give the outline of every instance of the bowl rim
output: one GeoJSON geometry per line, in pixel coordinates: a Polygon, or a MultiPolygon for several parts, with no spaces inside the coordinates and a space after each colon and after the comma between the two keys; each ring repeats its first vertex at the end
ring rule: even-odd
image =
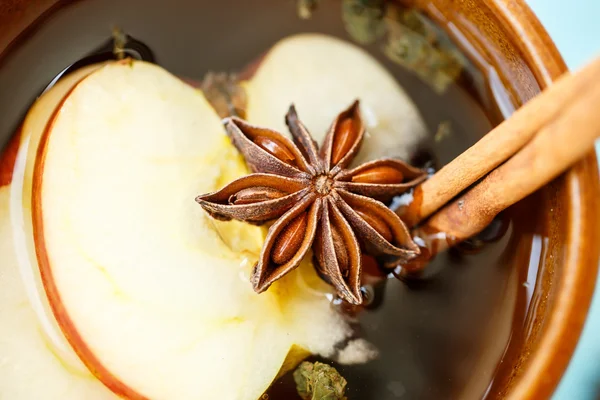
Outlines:
{"type": "MultiPolygon", "coordinates": [[[[560,285],[541,336],[521,375],[509,393],[508,398],[518,400],[548,398],[552,395],[567,368],[580,337],[594,292],[599,265],[600,246],[592,245],[600,242],[600,227],[597,223],[600,218],[600,189],[596,151],[592,151],[563,175],[568,196],[567,211],[568,217],[564,264],[556,279],[560,285]]],[[[568,69],[554,42],[539,20],[524,0],[483,0],[512,36],[514,44],[518,47],[542,89],[548,86],[568,69]]]]}

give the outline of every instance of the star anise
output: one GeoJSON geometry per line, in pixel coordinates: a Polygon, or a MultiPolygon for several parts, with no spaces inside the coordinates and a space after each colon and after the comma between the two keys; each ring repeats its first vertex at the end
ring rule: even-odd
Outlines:
{"type": "Polygon", "coordinates": [[[293,104],[286,116],[286,122],[293,138],[293,142],[278,132],[253,126],[235,116],[224,120],[227,133],[254,173],[236,180],[216,192],[197,197],[196,201],[213,217],[222,220],[234,219],[258,224],[277,219],[270,227],[258,261],[254,269],[251,280],[256,292],[263,292],[274,282],[297,267],[312,245],[318,273],[335,288],[339,296],[352,304],[362,303],[361,284],[362,253],[370,254],[383,260],[406,261],[419,254],[419,250],[402,220],[381,201],[387,201],[422,181],[426,176],[424,172],[396,159],[382,159],[365,163],[355,168],[346,169],[360,149],[365,130],[357,101],[335,119],[326,136],[320,151],[305,126],[299,120],[293,104]]]}

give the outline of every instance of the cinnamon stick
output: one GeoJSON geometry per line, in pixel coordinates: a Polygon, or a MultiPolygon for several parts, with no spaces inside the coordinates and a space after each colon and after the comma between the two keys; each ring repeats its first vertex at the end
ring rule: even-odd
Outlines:
{"type": "MultiPolygon", "coordinates": [[[[598,114],[600,105],[583,98],[592,95],[589,91],[591,86],[597,86],[600,82],[600,59],[597,59],[577,73],[564,75],[540,95],[532,99],[510,117],[422,184],[415,190],[414,201],[408,206],[398,212],[410,228],[432,214],[467,188],[501,164],[529,142],[537,132],[547,125],[551,125],[558,119],[567,117],[566,111],[575,107],[583,107],[591,114],[598,114]]],[[[518,196],[507,187],[500,190],[501,199],[488,206],[496,209],[501,203],[506,204],[518,196]]],[[[571,136],[562,143],[557,142],[558,146],[566,145],[579,138],[580,133],[573,130],[571,136]]],[[[455,232],[463,236],[475,228],[455,232]]],[[[520,183],[530,188],[533,183],[529,181],[520,183]]],[[[529,157],[545,156],[536,152],[529,157]]],[[[538,176],[545,176],[549,174],[538,171],[538,176]]],[[[517,192],[529,192],[534,191],[521,189],[517,192]]],[[[536,182],[537,175],[530,176],[536,182]]],[[[593,124],[592,120],[588,120],[587,124],[593,124]]],[[[490,214],[492,210],[482,210],[490,214]]],[[[502,185],[510,182],[498,183],[502,185]]]]}
{"type": "MultiPolygon", "coordinates": [[[[506,162],[491,172],[479,183],[435,214],[422,226],[415,230],[413,234],[426,238],[434,233],[438,239],[443,231],[443,240],[436,240],[434,253],[438,252],[478,233],[486,227],[499,212],[527,196],[553,179],[593,149],[595,141],[600,135],[600,58],[577,74],[561,79],[563,97],[557,97],[556,92],[548,90],[544,92],[535,99],[535,106],[542,110],[557,109],[551,119],[544,115],[529,114],[537,121],[531,121],[524,125],[521,119],[509,118],[504,124],[504,132],[523,132],[532,139],[506,162]],[[541,128],[533,132],[529,131],[533,125],[541,128]],[[550,101],[553,105],[547,106],[550,101]]],[[[530,108],[533,101],[523,108],[530,108]]]]}

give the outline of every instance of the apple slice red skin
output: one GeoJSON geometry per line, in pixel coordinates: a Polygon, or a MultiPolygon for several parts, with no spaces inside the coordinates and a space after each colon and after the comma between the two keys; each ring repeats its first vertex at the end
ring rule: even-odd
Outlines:
{"type": "Polygon", "coordinates": [[[21,141],[22,131],[22,127],[19,127],[15,134],[11,138],[5,147],[0,154],[0,187],[6,186],[11,184],[13,176],[13,172],[15,164],[18,151],[20,147],[21,141]]]}
{"type": "Polygon", "coordinates": [[[91,373],[115,394],[125,399],[134,400],[150,400],[149,398],[139,393],[120,380],[109,371],[92,351],[76,328],[62,301],[61,296],[53,276],[45,241],[42,202],[43,173],[46,157],[50,132],[62,106],[69,96],[86,77],[84,77],[67,92],[49,119],[40,140],[34,165],[32,188],[32,215],[34,239],[36,243],[36,256],[44,289],[54,316],[67,340],[75,352],[91,373]]]}

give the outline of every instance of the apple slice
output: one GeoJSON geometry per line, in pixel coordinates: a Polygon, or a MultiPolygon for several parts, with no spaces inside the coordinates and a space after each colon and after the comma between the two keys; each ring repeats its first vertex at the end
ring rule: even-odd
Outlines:
{"type": "Polygon", "coordinates": [[[355,164],[381,157],[394,157],[406,159],[419,141],[425,137],[425,126],[414,104],[389,72],[371,56],[359,47],[336,38],[319,34],[301,34],[283,39],[269,51],[250,80],[245,83],[248,101],[246,116],[251,123],[276,129],[283,133],[287,131],[283,117],[291,103],[295,104],[301,119],[319,144],[336,115],[356,99],[360,100],[367,131],[362,149],[355,160],[355,164]]]}
{"type": "Polygon", "coordinates": [[[139,62],[107,64],[81,80],[62,102],[42,137],[34,169],[32,198],[33,228],[41,276],[52,310],[67,339],[86,366],[116,394],[131,399],[257,399],[274,379],[294,344],[314,353],[331,354],[335,344],[349,335],[349,328],[331,308],[321,285],[308,263],[263,294],[255,295],[247,279],[264,239],[264,229],[241,223],[216,223],[194,203],[195,195],[220,188],[225,181],[247,172],[242,160],[224,134],[222,124],[199,90],[194,89],[155,65],[139,62]]]}
{"type": "Polygon", "coordinates": [[[30,110],[18,134],[14,136],[9,146],[0,158],[0,171],[7,172],[2,176],[9,178],[0,182],[0,327],[0,397],[10,399],[89,399],[93,400],[112,399],[117,398],[90,373],[77,357],[64,338],[46,304],[43,289],[36,276],[37,264],[34,270],[29,262],[24,235],[31,232],[30,198],[24,201],[23,188],[23,178],[28,144],[39,138],[49,118],[60,101],[76,82],[92,71],[95,67],[81,69],[63,79],[36,101],[30,110]],[[29,224],[25,224],[24,215],[28,216],[29,224]]]}
{"type": "Polygon", "coordinates": [[[101,65],[97,64],[82,68],[62,78],[50,89],[37,99],[29,110],[20,129],[20,139],[11,171],[14,176],[11,185],[11,218],[14,228],[13,233],[15,237],[15,249],[17,253],[22,278],[31,306],[38,316],[38,323],[46,335],[49,343],[60,357],[73,368],[85,371],[85,367],[79,361],[66,341],[54,319],[45,294],[36,260],[35,246],[33,238],[33,232],[31,208],[31,195],[33,172],[38,145],[49,120],[65,97],[79,81],[101,65]]]}
{"type": "Polygon", "coordinates": [[[33,400],[42,399],[86,399],[93,400],[116,399],[116,397],[89,372],[84,368],[74,367],[60,356],[39,323],[38,316],[31,306],[19,269],[13,238],[13,231],[9,215],[9,202],[10,186],[2,186],[0,192],[0,327],[0,398],[5,399],[33,400]]]}

